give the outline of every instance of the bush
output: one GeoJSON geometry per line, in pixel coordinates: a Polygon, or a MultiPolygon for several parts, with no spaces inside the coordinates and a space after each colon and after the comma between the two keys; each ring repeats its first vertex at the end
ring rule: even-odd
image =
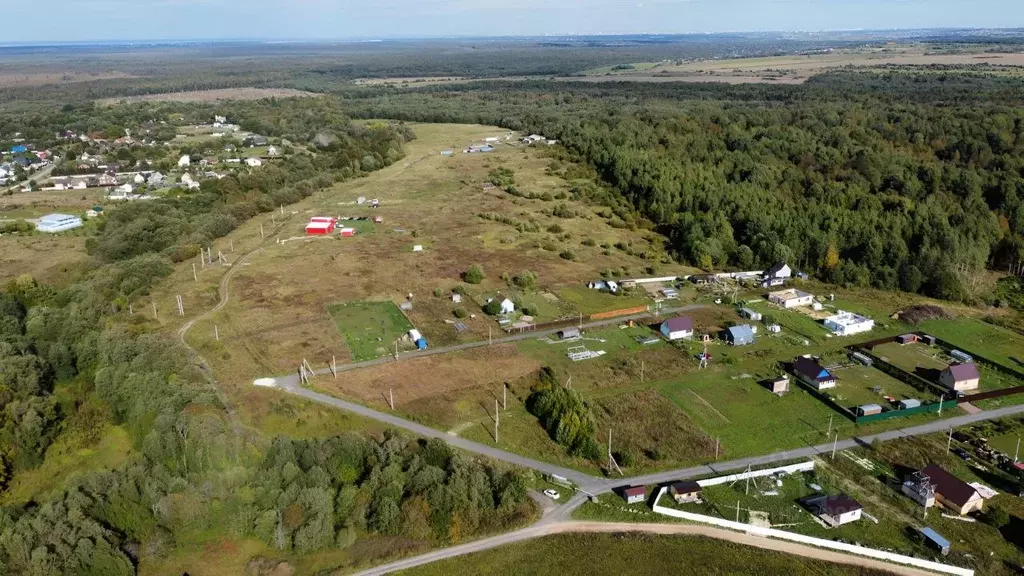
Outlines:
{"type": "Polygon", "coordinates": [[[462,319],[468,317],[468,313],[463,307],[458,307],[453,310],[453,315],[457,318],[462,319]]]}
{"type": "Polygon", "coordinates": [[[551,225],[547,229],[547,231],[554,234],[559,234],[564,232],[564,228],[556,223],[551,225]]]}
{"type": "Polygon", "coordinates": [[[501,313],[501,302],[503,301],[498,298],[494,298],[489,302],[484,305],[482,309],[487,315],[495,316],[501,313]]]}
{"type": "Polygon", "coordinates": [[[1003,508],[992,504],[982,515],[982,519],[985,523],[998,529],[1000,529],[1006,526],[1010,523],[1010,514],[1003,508]]]}
{"type": "Polygon", "coordinates": [[[596,241],[592,239],[588,238],[582,241],[582,245],[589,247],[593,247],[596,246],[596,241]]]}
{"type": "Polygon", "coordinates": [[[564,250],[560,253],[560,257],[566,260],[572,261],[576,259],[576,258],[575,254],[571,251],[567,249],[565,250],[564,250]]]}
{"type": "Polygon", "coordinates": [[[473,265],[463,273],[463,278],[467,283],[474,284],[480,284],[484,280],[485,276],[484,272],[481,266],[477,265],[473,265]]]}

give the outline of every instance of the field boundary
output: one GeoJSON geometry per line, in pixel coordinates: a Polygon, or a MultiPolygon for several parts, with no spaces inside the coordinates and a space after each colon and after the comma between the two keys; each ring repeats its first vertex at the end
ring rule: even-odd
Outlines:
{"type": "Polygon", "coordinates": [[[787,540],[819,547],[832,549],[872,558],[958,576],[974,576],[974,570],[892,553],[865,547],[812,537],[770,528],[766,528],[663,507],[658,504],[667,491],[667,487],[661,487],[655,499],[652,508],[655,513],[675,518],[744,532],[750,534],[787,540]]]}

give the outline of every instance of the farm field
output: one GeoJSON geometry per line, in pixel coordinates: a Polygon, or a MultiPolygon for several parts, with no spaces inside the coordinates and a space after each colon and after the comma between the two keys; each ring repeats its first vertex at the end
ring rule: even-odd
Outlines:
{"type": "Polygon", "coordinates": [[[964,48],[942,53],[930,46],[909,44],[897,46],[879,46],[848,49],[837,49],[824,53],[744,58],[634,63],[631,68],[608,66],[585,71],[584,78],[624,81],[674,81],[697,82],[801,84],[814,75],[830,70],[849,67],[880,68],[895,66],[984,66],[989,70],[1004,73],[1021,73],[1024,66],[1024,54],[1008,52],[983,52],[979,49],[964,48]]]}
{"type": "MultiPolygon", "coordinates": [[[[216,314],[198,321],[187,337],[213,365],[225,386],[247,397],[254,378],[294,372],[302,358],[321,369],[335,356],[339,364],[377,351],[354,352],[327,311],[330,304],[360,301],[398,302],[413,294],[413,309],[406,314],[433,348],[500,335],[497,323],[474,305],[488,294],[507,291],[540,308],[542,316],[605,309],[601,293],[587,289],[575,303],[557,297],[562,287],[579,285],[608,269],[640,275],[651,262],[618,249],[604,250],[599,244],[622,240],[656,254],[661,245],[655,234],[643,230],[625,231],[609,226],[601,208],[568,198],[567,164],[545,156],[548,151],[503,144],[493,153],[440,156],[441,149],[458,149],[504,131],[486,126],[414,124],[417,139],[408,144],[406,158],[367,177],[339,184],[289,208],[251,220],[215,244],[213,252],[223,251],[233,266],[200,268],[195,282],[190,261],[179,266],[170,280],[153,291],[160,324],[167,330],[180,326],[197,311],[208,310],[217,303],[217,285],[230,269],[232,276],[229,300],[216,314]],[[309,216],[382,217],[384,224],[362,223],[364,231],[351,238],[305,238],[303,228],[309,216]],[[538,197],[547,194],[554,200],[528,199],[482,188],[489,171],[500,166],[513,170],[518,190],[538,197]],[[523,232],[477,214],[507,214],[536,223],[537,232],[523,232]],[[481,266],[486,276],[480,285],[465,284],[460,277],[471,262],[481,266]],[[528,271],[537,277],[535,288],[520,289],[503,280],[528,271]],[[185,300],[186,316],[171,314],[177,293],[185,300]],[[450,290],[461,285],[467,293],[461,304],[452,303],[450,290]],[[552,216],[552,210],[563,203],[574,218],[552,216]],[[355,202],[358,197],[380,199],[379,209],[355,202]],[[573,250],[574,261],[558,256],[565,249],[573,250]],[[424,246],[423,252],[412,252],[414,244],[424,246]],[[466,314],[462,319],[454,316],[460,307],[466,314]],[[455,322],[463,323],[467,330],[457,331],[455,322]]],[[[611,309],[620,308],[629,297],[609,297],[611,309]]],[[[149,300],[135,305],[152,319],[149,300]]]]}
{"type": "Polygon", "coordinates": [[[591,575],[595,574],[706,575],[711,569],[716,574],[752,575],[759,574],[779,574],[827,576],[881,574],[868,570],[786,555],[743,545],[700,537],[632,534],[562,534],[515,544],[454,559],[436,562],[398,573],[408,576],[426,576],[468,573],[483,575],[519,575],[546,574],[591,575]]]}

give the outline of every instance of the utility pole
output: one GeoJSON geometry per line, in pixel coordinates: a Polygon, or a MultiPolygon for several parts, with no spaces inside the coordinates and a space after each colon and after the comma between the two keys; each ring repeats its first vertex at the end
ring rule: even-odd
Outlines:
{"type": "Polygon", "coordinates": [[[333,375],[335,379],[337,378],[336,357],[332,355],[331,370],[333,375]]]}
{"type": "Polygon", "coordinates": [[[834,460],[836,455],[837,450],[838,436],[838,431],[837,431],[834,438],[834,444],[831,458],[834,460]]]}
{"type": "Polygon", "coordinates": [[[179,316],[184,316],[183,301],[181,296],[177,294],[177,303],[179,314],[179,316]]]}
{"type": "Polygon", "coordinates": [[[216,342],[217,341],[219,341],[219,330],[217,325],[215,323],[215,328],[214,333],[216,342]]]}
{"type": "Polygon", "coordinates": [[[260,223],[260,230],[261,240],[264,239],[265,239],[264,231],[262,223],[260,223]]]}
{"type": "Polygon", "coordinates": [[[508,387],[507,383],[503,385],[503,398],[502,402],[503,406],[503,410],[507,410],[507,391],[508,387]]]}
{"type": "Polygon", "coordinates": [[[717,461],[719,457],[720,443],[720,437],[716,437],[715,450],[715,461],[717,461]]]}
{"type": "Polygon", "coordinates": [[[948,455],[951,449],[953,427],[951,426],[949,430],[949,434],[947,444],[947,451],[946,453],[948,457],[948,455]]]}
{"type": "Polygon", "coordinates": [[[499,416],[498,403],[497,398],[495,400],[495,415],[494,419],[495,429],[495,442],[497,445],[498,441],[499,416]]]}
{"type": "Polygon", "coordinates": [[[130,315],[134,315],[133,306],[130,302],[129,307],[129,311],[130,315]]]}
{"type": "Polygon", "coordinates": [[[1014,460],[1014,464],[1018,463],[1019,450],[1021,442],[1021,440],[1019,436],[1018,438],[1015,453],[1014,460]]]}
{"type": "Polygon", "coordinates": [[[230,250],[232,254],[234,252],[233,245],[233,239],[229,241],[230,243],[230,250]]]}
{"type": "Polygon", "coordinates": [[[940,396],[940,405],[938,411],[938,415],[941,416],[945,398],[945,393],[943,392],[940,396]]]}
{"type": "Polygon", "coordinates": [[[738,499],[737,503],[736,512],[736,522],[739,523],[740,519],[740,502],[738,499]]]}
{"type": "Polygon", "coordinates": [[[200,258],[201,267],[204,268],[205,268],[205,256],[203,253],[202,249],[201,248],[200,255],[199,254],[200,258]]]}
{"type": "Polygon", "coordinates": [[[608,443],[609,474],[611,471],[612,466],[619,472],[620,476],[624,475],[621,469],[615,460],[612,451],[612,430],[609,428],[608,443]]]}
{"type": "Polygon", "coordinates": [[[156,319],[158,320],[157,308],[155,304],[155,301],[153,301],[151,302],[153,311],[154,319],[156,319]]]}
{"type": "Polygon", "coordinates": [[[833,415],[830,415],[828,429],[828,433],[827,431],[826,437],[831,435],[833,420],[833,415]]]}
{"type": "Polygon", "coordinates": [[[394,409],[393,388],[389,388],[389,403],[392,410],[394,410],[394,409]]]}

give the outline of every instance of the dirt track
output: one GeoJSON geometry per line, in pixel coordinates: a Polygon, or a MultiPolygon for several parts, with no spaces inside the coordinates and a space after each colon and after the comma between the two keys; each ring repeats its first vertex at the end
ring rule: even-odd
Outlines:
{"type": "Polygon", "coordinates": [[[676,524],[614,523],[592,522],[567,522],[550,525],[549,533],[553,534],[577,532],[608,533],[638,532],[662,535],[681,535],[702,536],[789,554],[830,562],[856,566],[908,576],[931,576],[932,572],[871,559],[813,547],[806,545],[705,526],[676,524]]]}

